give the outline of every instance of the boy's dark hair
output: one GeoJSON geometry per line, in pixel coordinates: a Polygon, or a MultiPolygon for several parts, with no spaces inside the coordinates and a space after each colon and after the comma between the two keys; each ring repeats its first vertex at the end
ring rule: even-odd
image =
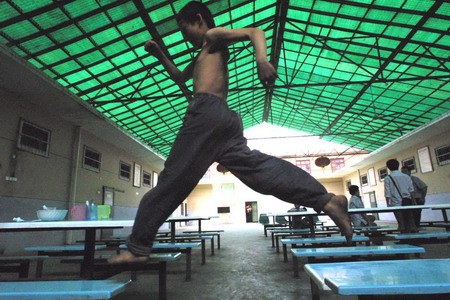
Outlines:
{"type": "Polygon", "coordinates": [[[350,194],[353,195],[357,194],[355,193],[359,191],[359,187],[355,185],[350,185],[348,189],[350,194]]]}
{"type": "Polygon", "coordinates": [[[186,22],[192,24],[199,20],[197,14],[201,15],[210,29],[216,27],[211,11],[207,7],[206,5],[200,2],[196,1],[192,1],[188,3],[181,9],[176,17],[177,23],[180,24],[180,22],[186,22]]]}
{"type": "Polygon", "coordinates": [[[398,170],[399,169],[399,165],[400,165],[398,161],[399,160],[393,159],[391,159],[386,162],[386,165],[390,171],[398,170]]]}

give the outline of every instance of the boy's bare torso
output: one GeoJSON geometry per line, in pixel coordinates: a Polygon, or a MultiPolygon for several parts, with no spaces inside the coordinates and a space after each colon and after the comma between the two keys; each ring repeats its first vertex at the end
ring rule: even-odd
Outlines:
{"type": "Polygon", "coordinates": [[[211,51],[208,45],[204,45],[201,51],[194,62],[193,78],[194,84],[194,93],[207,93],[215,95],[223,99],[226,99],[228,91],[228,70],[227,63],[229,55],[227,48],[214,51],[211,51]]]}

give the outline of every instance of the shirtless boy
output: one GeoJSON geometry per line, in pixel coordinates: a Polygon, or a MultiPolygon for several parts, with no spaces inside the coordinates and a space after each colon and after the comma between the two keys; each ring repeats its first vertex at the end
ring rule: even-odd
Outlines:
{"type": "Polygon", "coordinates": [[[228,29],[215,26],[211,13],[204,4],[192,1],[182,9],[177,17],[178,24],[185,39],[201,51],[192,63],[181,72],[162,51],[157,43],[151,40],[145,42],[145,49],[162,63],[173,80],[182,83],[192,78],[194,82],[194,97],[188,106],[183,125],[178,134],[164,168],[159,177],[157,186],[144,195],[140,204],[132,232],[127,242],[128,250],[109,259],[109,263],[121,263],[144,262],[148,259],[157,230],[190,193],[213,162],[219,162],[244,183],[256,191],[275,196],[281,200],[314,208],[317,211],[324,211],[340,228],[350,244],[352,237],[352,228],[347,212],[347,200],[345,196],[337,196],[328,192],[318,181],[301,169],[285,161],[248,148],[243,133],[242,123],[238,114],[228,108],[226,100],[228,89],[228,73],[227,62],[229,55],[227,46],[238,41],[251,41],[255,52],[259,78],[265,86],[272,84],[276,78],[276,71],[267,58],[265,33],[257,28],[228,29]]]}

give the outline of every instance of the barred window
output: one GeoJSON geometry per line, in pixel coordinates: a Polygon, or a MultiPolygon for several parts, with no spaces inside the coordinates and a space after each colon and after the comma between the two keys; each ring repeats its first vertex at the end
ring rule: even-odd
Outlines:
{"type": "Polygon", "coordinates": [[[131,175],[131,164],[130,164],[120,161],[120,167],[119,174],[119,178],[128,181],[130,181],[131,175]]]}
{"type": "Polygon", "coordinates": [[[443,146],[436,148],[435,147],[436,158],[439,166],[445,165],[450,163],[450,144],[443,146]]]}
{"type": "Polygon", "coordinates": [[[367,186],[368,184],[368,178],[367,174],[362,174],[360,178],[361,178],[361,185],[363,186],[367,186]]]}
{"type": "Polygon", "coordinates": [[[415,162],[415,158],[413,157],[412,157],[402,160],[402,166],[406,166],[410,169],[411,173],[416,173],[417,171],[415,162]]]}
{"type": "Polygon", "coordinates": [[[333,172],[337,171],[345,167],[345,162],[344,158],[333,158],[329,160],[332,162],[331,163],[331,167],[332,171],[333,172]]]}
{"type": "Polygon", "coordinates": [[[296,161],[295,165],[300,168],[304,170],[305,172],[310,173],[311,173],[311,171],[310,160],[296,160],[296,161]]]}
{"type": "Polygon", "coordinates": [[[150,187],[151,187],[151,174],[145,171],[143,171],[143,186],[150,187]]]}
{"type": "Polygon", "coordinates": [[[49,157],[50,142],[51,132],[48,130],[23,120],[21,120],[20,125],[19,135],[17,147],[22,150],[24,150],[36,154],[49,157]]]}
{"type": "Polygon", "coordinates": [[[84,146],[83,165],[84,168],[94,171],[98,172],[100,171],[101,163],[101,153],[93,149],[86,146],[84,146]]]}
{"type": "Polygon", "coordinates": [[[386,167],[384,167],[379,169],[378,168],[378,173],[380,182],[383,182],[385,177],[388,175],[388,171],[386,167]]]}

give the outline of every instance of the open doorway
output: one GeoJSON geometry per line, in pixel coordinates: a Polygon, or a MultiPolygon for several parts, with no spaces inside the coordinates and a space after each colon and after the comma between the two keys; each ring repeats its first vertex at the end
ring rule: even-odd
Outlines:
{"type": "MultiPolygon", "coordinates": [[[[375,208],[378,207],[376,197],[376,195],[374,191],[370,191],[372,192],[364,193],[364,198],[369,200],[370,206],[371,208],[375,208]]],[[[379,220],[379,216],[378,213],[373,213],[372,215],[374,216],[376,220],[379,220]]]]}
{"type": "Polygon", "coordinates": [[[251,201],[253,202],[245,202],[245,207],[246,223],[258,222],[258,213],[257,202],[255,201],[251,201]]]}

